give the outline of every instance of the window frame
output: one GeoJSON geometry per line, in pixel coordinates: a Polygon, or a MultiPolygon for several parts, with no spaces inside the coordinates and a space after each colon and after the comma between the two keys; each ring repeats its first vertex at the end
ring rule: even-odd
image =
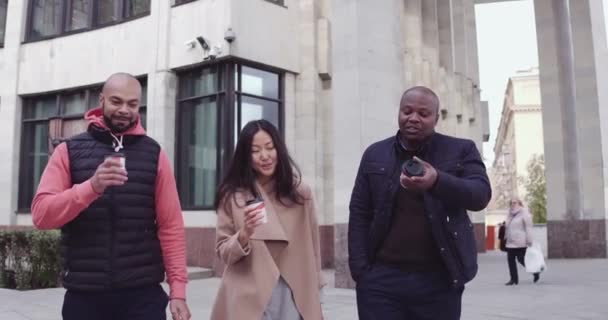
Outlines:
{"type": "Polygon", "coordinates": [[[6,35],[6,29],[8,21],[8,0],[0,0],[0,2],[3,2],[4,1],[6,5],[6,9],[5,16],[4,18],[5,22],[4,24],[0,24],[0,29],[4,30],[3,31],[2,36],[0,36],[0,48],[4,48],[5,39],[6,35]]]}
{"type": "MultiPolygon", "coordinates": [[[[68,30],[69,26],[69,14],[72,10],[72,1],[68,0],[64,0],[63,3],[62,29],[63,33],[70,34],[74,33],[83,32],[91,28],[93,24],[93,18],[94,6],[95,0],[91,0],[91,6],[89,14],[87,18],[87,26],[85,27],[72,30],[68,30]]],[[[29,15],[28,17],[28,27],[30,24],[29,15]]],[[[58,35],[62,35],[62,32],[59,32],[58,35]]],[[[27,36],[30,36],[29,32],[27,36]]],[[[32,16],[33,18],[33,11],[32,16]]]]}
{"type": "Polygon", "coordinates": [[[180,6],[183,5],[197,1],[198,0],[172,0],[172,2],[171,6],[174,7],[180,6]],[[180,1],[182,2],[177,2],[180,1]]]}
{"type": "MultiPolygon", "coordinates": [[[[182,103],[189,101],[213,97],[218,101],[217,119],[216,158],[216,189],[225,173],[234,153],[236,125],[241,125],[240,112],[236,113],[238,102],[238,111],[242,107],[240,97],[246,96],[278,103],[278,121],[280,134],[284,137],[285,112],[284,75],[286,71],[278,68],[238,58],[230,57],[223,60],[173,70],[177,73],[178,81],[176,99],[175,136],[175,176],[179,194],[183,193],[181,180],[182,172],[187,166],[186,155],[181,152],[187,143],[180,138],[182,103]],[[203,69],[218,67],[218,82],[221,86],[218,91],[212,94],[186,98],[181,98],[179,94],[181,83],[179,79],[189,73],[203,69]],[[278,95],[276,99],[240,92],[242,70],[243,66],[277,74],[278,89],[278,95]],[[238,86],[235,86],[235,74],[238,69],[238,86]],[[235,117],[239,118],[235,125],[235,117]]],[[[213,204],[198,206],[182,202],[180,197],[181,208],[185,211],[203,211],[214,210],[213,204]]]]}
{"type": "Polygon", "coordinates": [[[130,16],[127,17],[127,7],[128,9],[127,2],[131,0],[123,0],[122,4],[122,18],[123,20],[128,21],[140,18],[147,16],[151,14],[152,2],[152,0],[150,0],[148,11],[145,11],[141,13],[130,16]]]}
{"type": "Polygon", "coordinates": [[[147,96],[149,90],[147,82],[147,77],[143,77],[141,78],[137,78],[142,88],[142,98],[140,98],[140,105],[138,111],[140,118],[140,123],[144,129],[145,130],[147,130],[147,126],[148,106],[148,102],[149,100],[147,96]],[[146,119],[145,123],[143,122],[142,121],[141,116],[142,110],[144,111],[146,115],[146,119]],[[144,91],[145,93],[145,104],[141,103],[144,98],[144,91]],[[145,90],[144,89],[145,86],[145,90]]]}
{"type": "Polygon", "coordinates": [[[276,1],[270,0],[264,0],[262,1],[268,2],[275,5],[286,8],[288,7],[285,5],[286,0],[280,0],[276,1]]]}
{"type": "Polygon", "coordinates": [[[51,35],[38,37],[33,35],[33,21],[34,9],[33,2],[36,0],[27,0],[26,29],[24,40],[22,43],[30,43],[52,39],[95,30],[120,24],[148,16],[151,14],[151,3],[149,10],[140,14],[128,17],[126,15],[126,4],[128,0],[118,0],[115,10],[117,10],[119,17],[117,20],[101,24],[97,22],[98,5],[100,0],[91,0],[91,6],[87,22],[87,27],[72,30],[68,30],[68,10],[71,9],[72,5],[70,0],[58,0],[61,4],[61,16],[59,24],[59,30],[54,31],[57,33],[51,35]]]}
{"type": "MultiPolygon", "coordinates": [[[[176,150],[175,157],[176,168],[175,173],[176,183],[180,197],[180,203],[183,210],[211,210],[213,206],[203,206],[185,205],[181,195],[185,193],[180,191],[182,184],[182,172],[187,166],[185,155],[180,152],[185,146],[185,142],[180,137],[180,128],[182,128],[181,113],[182,103],[186,103],[210,98],[214,97],[217,104],[217,122],[219,131],[216,136],[216,164],[219,165],[222,157],[221,146],[222,136],[221,131],[224,126],[223,115],[224,104],[227,100],[227,87],[230,83],[226,79],[227,75],[222,63],[218,63],[200,68],[193,68],[185,70],[177,74],[178,80],[178,84],[176,87],[176,107],[175,146],[176,150]],[[193,72],[207,68],[212,68],[217,66],[218,70],[216,77],[218,88],[214,93],[193,96],[185,98],[180,97],[181,83],[181,78],[193,72]]],[[[219,181],[220,175],[219,170],[216,169],[216,182],[219,181]]]]}

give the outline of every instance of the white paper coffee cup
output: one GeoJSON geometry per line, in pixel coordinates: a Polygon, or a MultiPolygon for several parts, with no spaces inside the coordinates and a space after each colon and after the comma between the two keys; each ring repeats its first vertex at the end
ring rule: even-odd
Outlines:
{"type": "Polygon", "coordinates": [[[261,209],[260,213],[258,214],[262,216],[261,222],[265,224],[266,223],[268,222],[267,215],[265,207],[263,200],[258,198],[258,199],[251,200],[247,201],[246,208],[249,210],[257,210],[261,209]]]}
{"type": "Polygon", "coordinates": [[[105,159],[111,158],[114,159],[119,160],[121,167],[126,170],[126,158],[124,154],[120,153],[114,153],[106,156],[105,159]]]}

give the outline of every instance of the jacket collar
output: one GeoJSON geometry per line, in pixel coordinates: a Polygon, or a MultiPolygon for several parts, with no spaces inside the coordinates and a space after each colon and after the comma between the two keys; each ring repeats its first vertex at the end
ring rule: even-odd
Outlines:
{"type": "Polygon", "coordinates": [[[394,146],[396,151],[401,154],[404,153],[412,154],[418,156],[423,155],[427,153],[434,139],[437,134],[435,132],[423,141],[418,148],[414,149],[408,149],[403,143],[400,138],[400,130],[398,130],[394,138],[394,146]]]}

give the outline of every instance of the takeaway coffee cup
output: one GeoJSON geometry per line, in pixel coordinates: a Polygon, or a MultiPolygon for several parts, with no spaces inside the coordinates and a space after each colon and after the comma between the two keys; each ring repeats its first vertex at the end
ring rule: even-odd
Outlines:
{"type": "Polygon", "coordinates": [[[262,198],[258,197],[257,198],[250,200],[249,199],[246,203],[246,209],[252,209],[256,210],[258,209],[262,209],[260,213],[262,215],[262,219],[261,222],[263,223],[267,223],[268,221],[264,203],[262,198]]]}
{"type": "Polygon", "coordinates": [[[126,170],[126,158],[124,154],[119,152],[114,152],[116,153],[109,154],[104,158],[106,159],[110,158],[114,159],[118,159],[122,167],[122,168],[126,170]]]}
{"type": "Polygon", "coordinates": [[[407,176],[410,177],[418,176],[422,176],[424,175],[424,171],[423,166],[420,162],[414,159],[410,159],[406,161],[405,161],[402,166],[402,173],[407,176]]]}

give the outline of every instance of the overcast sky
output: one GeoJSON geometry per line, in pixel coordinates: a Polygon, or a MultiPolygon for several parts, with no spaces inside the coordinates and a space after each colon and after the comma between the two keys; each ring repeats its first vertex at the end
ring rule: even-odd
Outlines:
{"type": "MultiPolygon", "coordinates": [[[[486,165],[491,165],[494,158],[493,149],[500,119],[506,86],[509,77],[514,75],[516,71],[538,66],[538,60],[535,21],[533,0],[520,0],[475,5],[480,75],[481,99],[489,102],[490,133],[490,140],[482,146],[486,165]]],[[[608,0],[603,0],[604,21],[608,21],[608,0]]],[[[608,23],[604,23],[607,37],[608,35],[608,23]]]]}
{"type": "Polygon", "coordinates": [[[497,129],[499,124],[503,101],[508,78],[516,73],[516,71],[538,66],[538,59],[533,1],[529,0],[513,1],[475,5],[476,16],[480,75],[481,99],[489,102],[490,131],[490,140],[483,147],[483,152],[486,164],[491,165],[494,158],[493,148],[495,143],[497,129]]]}

